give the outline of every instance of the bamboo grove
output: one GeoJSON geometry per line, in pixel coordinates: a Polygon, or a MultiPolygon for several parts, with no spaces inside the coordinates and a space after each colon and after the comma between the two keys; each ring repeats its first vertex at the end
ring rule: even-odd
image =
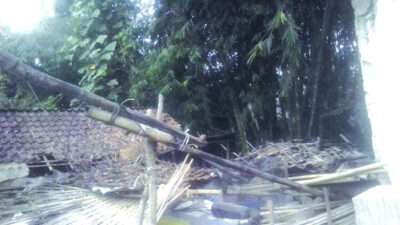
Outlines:
{"type": "MultiPolygon", "coordinates": [[[[45,18],[32,33],[11,33],[7,27],[0,27],[0,48],[16,55],[35,68],[120,103],[131,107],[154,106],[159,92],[165,96],[165,111],[171,114],[194,133],[203,133],[210,135],[234,132],[238,135],[237,148],[246,152],[246,139],[258,144],[268,140],[282,140],[319,137],[325,139],[338,140],[342,134],[363,151],[371,151],[371,132],[366,109],[354,24],[353,11],[350,1],[308,0],[241,1],[237,0],[158,0],[152,1],[118,0],[55,0],[55,17],[45,18]]],[[[34,88],[27,82],[15,82],[0,74],[0,109],[47,109],[80,107],[80,103],[75,100],[34,88]]]]}

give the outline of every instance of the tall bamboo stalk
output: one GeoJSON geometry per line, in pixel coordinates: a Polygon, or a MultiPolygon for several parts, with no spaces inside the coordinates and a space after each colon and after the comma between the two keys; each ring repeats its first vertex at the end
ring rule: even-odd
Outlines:
{"type": "Polygon", "coordinates": [[[323,59],[322,55],[324,48],[328,29],[329,21],[331,15],[332,7],[334,3],[334,0],[326,0],[322,26],[321,33],[320,45],[318,49],[317,54],[315,66],[316,66],[315,71],[315,78],[314,82],[312,98],[311,107],[311,113],[309,122],[308,126],[307,135],[309,137],[311,136],[314,124],[316,111],[316,106],[318,102],[319,85],[320,81],[322,64],[322,59],[323,59]]]}

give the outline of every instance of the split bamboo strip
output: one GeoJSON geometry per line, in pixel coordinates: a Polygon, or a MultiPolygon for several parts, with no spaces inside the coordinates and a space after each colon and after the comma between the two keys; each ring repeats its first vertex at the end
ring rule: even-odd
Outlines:
{"type": "MultiPolygon", "coordinates": [[[[295,181],[306,180],[315,179],[317,178],[329,176],[339,173],[340,172],[335,172],[337,173],[326,173],[316,174],[312,174],[297,176],[289,177],[290,180],[295,181]]],[[[386,171],[386,170],[382,168],[378,168],[372,171],[367,171],[363,173],[357,174],[358,175],[370,174],[381,173],[385,173],[386,171]]],[[[345,171],[339,171],[341,172],[345,172],[349,170],[343,170],[345,171]]]]}
{"type": "Polygon", "coordinates": [[[354,176],[359,174],[364,173],[378,169],[380,169],[385,166],[386,166],[386,164],[381,162],[376,162],[378,163],[375,163],[349,170],[346,171],[320,177],[313,179],[306,180],[297,182],[306,185],[313,185],[320,184],[331,181],[348,177],[354,176]]]}

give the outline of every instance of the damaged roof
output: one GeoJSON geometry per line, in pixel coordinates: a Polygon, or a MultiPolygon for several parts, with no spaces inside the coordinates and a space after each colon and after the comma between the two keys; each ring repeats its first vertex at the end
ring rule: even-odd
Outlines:
{"type": "MultiPolygon", "coordinates": [[[[79,160],[86,159],[90,161],[94,159],[100,159],[111,153],[116,155],[121,150],[125,149],[133,145],[132,141],[136,136],[120,128],[97,121],[87,117],[85,111],[69,110],[63,111],[0,111],[0,162],[34,162],[42,160],[41,156],[46,155],[51,155],[56,160],[65,160],[72,162],[79,160]]],[[[176,126],[180,126],[171,117],[166,114],[163,120],[176,126]]]]}

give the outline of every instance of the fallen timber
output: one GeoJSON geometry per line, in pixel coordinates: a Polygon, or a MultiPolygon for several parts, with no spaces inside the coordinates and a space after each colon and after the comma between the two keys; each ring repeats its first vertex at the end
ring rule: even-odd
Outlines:
{"type": "MultiPolygon", "coordinates": [[[[188,134],[166,124],[151,117],[146,116],[128,108],[121,106],[117,103],[111,101],[95,94],[89,92],[77,86],[61,80],[34,69],[23,63],[15,56],[0,49],[0,71],[11,78],[19,80],[26,80],[33,83],[33,84],[54,92],[58,92],[74,98],[76,98],[89,104],[89,105],[93,105],[109,111],[114,111],[119,110],[118,114],[152,127],[156,127],[161,130],[169,133],[180,138],[185,138],[188,134]]],[[[206,143],[200,138],[189,135],[189,142],[200,146],[202,146],[206,143]]]]}
{"type": "MultiPolygon", "coordinates": [[[[224,159],[219,157],[202,151],[198,149],[192,145],[187,145],[183,150],[184,152],[197,157],[208,160],[221,165],[241,171],[248,174],[263,178],[270,181],[288,186],[293,188],[299,190],[309,193],[315,196],[323,196],[323,192],[314,188],[308,186],[288,179],[278,177],[261,171],[252,167],[233,161],[224,159]]],[[[177,145],[173,142],[169,142],[168,140],[173,140],[173,137],[168,138],[168,135],[163,132],[151,129],[149,133],[145,134],[143,129],[141,129],[140,125],[133,121],[127,118],[117,117],[114,122],[114,125],[120,126],[122,128],[127,129],[136,133],[144,135],[169,145],[177,145]],[[167,137],[165,139],[160,137],[167,137]]],[[[92,118],[104,121],[109,121],[112,115],[111,113],[103,110],[92,107],[90,107],[88,114],[92,118]]]]}
{"type": "MultiPolygon", "coordinates": [[[[113,112],[105,122],[114,123],[118,116],[133,120],[148,126],[157,128],[163,132],[181,139],[188,137],[188,141],[189,145],[185,145],[183,151],[194,156],[212,161],[221,165],[239,170],[245,173],[260,177],[270,181],[285,185],[311,194],[315,196],[324,196],[323,192],[305,185],[266,173],[249,166],[236,162],[227,160],[202,151],[190,144],[194,144],[200,147],[204,146],[205,142],[201,138],[195,137],[167,125],[153,118],[143,115],[97,95],[89,92],[77,86],[48,75],[22,63],[18,58],[0,49],[0,71],[11,78],[19,80],[26,80],[38,86],[45,88],[50,91],[58,92],[78,99],[91,105],[113,112]],[[117,117],[113,118],[115,114],[117,117]]],[[[142,130],[138,134],[145,134],[139,124],[136,125],[142,130]]],[[[174,142],[169,145],[177,145],[176,140],[174,142]]]]}

